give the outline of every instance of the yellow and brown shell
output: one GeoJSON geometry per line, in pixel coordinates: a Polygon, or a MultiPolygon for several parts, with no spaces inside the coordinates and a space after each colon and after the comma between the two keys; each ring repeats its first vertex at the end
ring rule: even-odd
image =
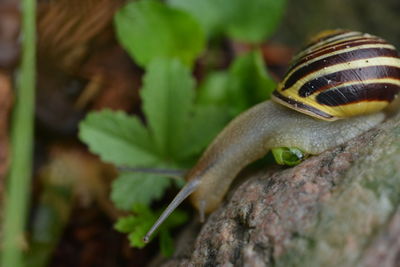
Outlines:
{"type": "Polygon", "coordinates": [[[400,59],[395,47],[379,37],[354,31],[336,30],[321,33],[293,59],[291,66],[284,78],[273,94],[273,100],[284,105],[315,117],[325,120],[332,120],[376,112],[383,109],[395,99],[400,90],[400,59]]]}

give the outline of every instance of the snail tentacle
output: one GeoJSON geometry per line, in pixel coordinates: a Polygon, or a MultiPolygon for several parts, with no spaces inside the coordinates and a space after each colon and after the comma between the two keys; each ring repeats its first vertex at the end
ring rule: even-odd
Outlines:
{"type": "Polygon", "coordinates": [[[163,212],[161,215],[154,224],[144,237],[143,240],[145,243],[149,242],[151,236],[158,228],[168,217],[176,208],[178,206],[191,194],[197,189],[201,181],[198,179],[194,179],[186,184],[175,197],[172,201],[163,212]]]}

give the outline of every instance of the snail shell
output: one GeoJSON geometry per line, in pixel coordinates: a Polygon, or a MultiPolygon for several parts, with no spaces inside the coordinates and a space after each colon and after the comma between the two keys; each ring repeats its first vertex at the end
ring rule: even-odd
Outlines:
{"type": "Polygon", "coordinates": [[[393,45],[378,37],[368,34],[352,31],[336,30],[321,33],[302,51],[295,57],[286,75],[273,94],[273,100],[288,107],[324,120],[333,120],[376,112],[386,108],[394,99],[400,91],[400,61],[398,53],[393,45]]]}

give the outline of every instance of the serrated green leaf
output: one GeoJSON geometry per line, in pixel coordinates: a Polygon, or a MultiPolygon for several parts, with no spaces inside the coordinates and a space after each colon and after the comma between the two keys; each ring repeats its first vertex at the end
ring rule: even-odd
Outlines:
{"type": "Polygon", "coordinates": [[[224,33],[236,40],[253,43],[257,43],[261,42],[267,38],[273,33],[282,17],[286,2],[286,0],[200,0],[168,0],[169,4],[173,6],[189,12],[198,20],[209,35],[214,35],[218,33],[224,33]]]}
{"type": "Polygon", "coordinates": [[[98,154],[103,161],[109,162],[118,165],[143,166],[152,165],[159,160],[156,154],[156,150],[153,145],[147,130],[136,117],[131,117],[120,111],[116,112],[108,110],[90,113],[79,125],[79,136],[81,140],[87,144],[92,152],[98,154]]]}
{"type": "Polygon", "coordinates": [[[229,120],[230,117],[227,108],[215,106],[197,106],[193,115],[187,128],[186,136],[186,142],[184,148],[184,153],[181,155],[185,158],[195,155],[199,154],[215,137],[223,128],[229,120]]]}
{"type": "Polygon", "coordinates": [[[228,87],[228,102],[232,104],[235,109],[236,107],[236,114],[258,103],[269,99],[271,94],[275,87],[275,83],[268,74],[260,51],[256,50],[257,51],[252,51],[236,58],[229,71],[230,75],[228,87]]]}
{"type": "Polygon", "coordinates": [[[134,247],[141,248],[145,246],[146,244],[143,240],[143,238],[151,226],[151,223],[147,221],[142,220],[142,224],[137,225],[134,230],[130,233],[128,235],[128,239],[130,243],[130,245],[134,247]]]}
{"type": "Polygon", "coordinates": [[[153,223],[157,218],[158,214],[151,211],[149,207],[145,205],[138,203],[134,203],[132,211],[136,214],[120,218],[114,225],[114,229],[120,232],[128,234],[128,238],[131,246],[141,248],[145,246],[145,244],[143,241],[143,237],[151,227],[153,223]]]}
{"type": "Polygon", "coordinates": [[[135,230],[138,225],[142,225],[144,221],[149,223],[149,229],[151,226],[153,221],[157,218],[157,214],[152,211],[149,207],[143,204],[139,203],[134,203],[131,210],[135,215],[123,217],[118,220],[115,224],[114,227],[117,231],[125,233],[129,233],[135,230]]]}
{"type": "Polygon", "coordinates": [[[172,8],[158,1],[148,0],[142,1],[130,2],[120,9],[115,16],[115,23],[117,35],[119,41],[127,51],[135,60],[140,66],[145,66],[151,61],[156,58],[178,58],[186,64],[191,65],[205,47],[205,38],[202,28],[196,20],[189,14],[180,10],[172,8]]]}
{"type": "MultiPolygon", "coordinates": [[[[131,246],[141,248],[145,246],[143,238],[147,232],[160,215],[164,209],[158,210],[157,212],[153,212],[148,206],[136,203],[132,209],[135,213],[135,215],[131,215],[123,218],[120,218],[114,226],[115,229],[124,233],[128,233],[128,237],[131,246]]],[[[160,245],[162,252],[165,256],[170,256],[173,252],[173,244],[170,232],[171,229],[185,223],[188,219],[187,213],[179,209],[174,211],[160,227],[156,233],[160,233],[160,245]]],[[[156,234],[151,237],[152,240],[156,234]]]]}
{"type": "Polygon", "coordinates": [[[143,109],[156,144],[161,154],[168,158],[177,158],[183,151],[183,142],[189,120],[190,113],[192,108],[194,95],[194,81],[188,68],[182,64],[177,60],[169,60],[157,59],[148,65],[148,71],[144,78],[144,85],[141,91],[141,95],[143,102],[143,109]]]}
{"type": "Polygon", "coordinates": [[[304,152],[297,148],[289,147],[291,148],[285,147],[279,147],[281,148],[276,148],[272,149],[272,153],[274,157],[276,162],[281,165],[285,165],[292,166],[298,165],[301,161],[305,159],[308,156],[304,152]]]}
{"type": "Polygon", "coordinates": [[[141,173],[123,173],[113,182],[112,187],[111,198],[116,206],[117,207],[124,210],[131,210],[133,205],[137,203],[148,205],[150,204],[152,200],[159,199],[163,194],[165,190],[170,184],[170,179],[168,178],[155,175],[151,174],[141,173]]]}

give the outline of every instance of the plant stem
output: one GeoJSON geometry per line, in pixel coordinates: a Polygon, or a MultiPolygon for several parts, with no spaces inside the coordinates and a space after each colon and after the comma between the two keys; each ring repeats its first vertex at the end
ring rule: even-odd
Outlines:
{"type": "Polygon", "coordinates": [[[35,62],[36,40],[36,0],[22,0],[22,23],[21,27],[22,39],[22,52],[21,63],[16,85],[16,100],[13,112],[12,122],[11,143],[11,161],[10,170],[7,182],[7,195],[5,204],[3,234],[3,250],[1,258],[1,266],[9,266],[18,267],[23,265],[23,257],[22,252],[24,241],[24,231],[27,214],[30,185],[30,179],[32,171],[33,133],[34,114],[35,62]]]}

